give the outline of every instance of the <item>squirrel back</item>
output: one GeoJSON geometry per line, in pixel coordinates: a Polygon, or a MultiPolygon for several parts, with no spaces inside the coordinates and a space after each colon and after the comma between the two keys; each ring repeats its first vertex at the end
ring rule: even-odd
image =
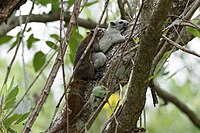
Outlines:
{"type": "Polygon", "coordinates": [[[86,38],[81,41],[77,49],[74,62],[74,68],[76,67],[73,74],[73,79],[78,80],[90,80],[94,79],[95,71],[94,65],[92,59],[92,52],[100,51],[100,49],[98,43],[100,38],[103,34],[103,30],[101,29],[99,29],[96,36],[95,37],[94,41],[90,48],[89,48],[82,61],[81,60],[78,66],[77,65],[80,59],[88,45],[94,33],[94,31],[90,31],[86,37],[86,38]]]}
{"type": "Polygon", "coordinates": [[[68,106],[71,111],[69,114],[69,122],[72,122],[73,118],[77,115],[84,105],[85,103],[85,98],[84,98],[87,87],[88,81],[94,79],[95,71],[94,65],[92,61],[92,52],[97,51],[99,50],[99,46],[98,44],[99,40],[103,33],[104,32],[100,29],[99,29],[93,43],[89,49],[88,50],[82,61],[80,62],[78,66],[76,66],[78,63],[80,59],[88,45],[94,33],[94,31],[90,31],[86,37],[86,38],[81,41],[76,52],[76,54],[74,64],[74,68],[73,79],[71,83],[69,85],[70,91],[68,95],[68,106]]]}

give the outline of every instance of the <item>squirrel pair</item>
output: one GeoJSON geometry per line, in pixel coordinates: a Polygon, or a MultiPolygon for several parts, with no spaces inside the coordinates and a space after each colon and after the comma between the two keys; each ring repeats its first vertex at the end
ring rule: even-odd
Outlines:
{"type": "Polygon", "coordinates": [[[97,34],[92,45],[88,50],[85,56],[78,66],[76,66],[78,62],[83,54],[90,41],[92,37],[94,32],[93,30],[89,32],[85,39],[81,41],[76,52],[74,64],[75,67],[74,68],[76,67],[76,69],[73,74],[73,79],[78,80],[91,80],[95,79],[95,69],[97,69],[103,66],[107,60],[105,54],[111,46],[115,44],[124,42],[125,40],[125,38],[122,34],[121,36],[121,31],[127,28],[128,24],[129,24],[128,21],[124,20],[111,21],[108,27],[104,32],[103,29],[98,29],[97,34]]]}
{"type": "MultiPolygon", "coordinates": [[[[105,54],[109,49],[109,48],[115,44],[124,42],[125,41],[125,37],[121,34],[122,30],[126,29],[128,26],[128,21],[119,19],[121,20],[119,20],[113,21],[109,23],[108,28],[104,31],[103,29],[99,29],[93,43],[86,53],[84,59],[78,63],[85,50],[89,43],[94,33],[94,31],[90,31],[87,35],[80,43],[77,49],[74,62],[74,66],[73,79],[69,86],[70,91],[68,95],[68,99],[66,99],[68,102],[68,109],[70,109],[65,112],[68,112],[68,119],[70,124],[74,122],[73,121],[74,117],[78,114],[83,107],[86,102],[84,96],[85,98],[86,89],[87,91],[88,82],[93,80],[96,78],[95,75],[95,70],[103,66],[106,62],[107,58],[105,54]]],[[[59,127],[52,132],[57,132],[63,129],[66,125],[66,121],[63,121],[63,122],[60,127],[59,127]]],[[[64,118],[67,119],[67,117],[64,118]]]]}
{"type": "Polygon", "coordinates": [[[117,20],[109,23],[108,27],[105,31],[102,29],[98,29],[98,30],[93,43],[86,53],[84,58],[78,63],[85,50],[89,43],[94,33],[94,31],[93,30],[89,32],[85,38],[81,41],[76,52],[74,64],[73,81],[69,84],[70,90],[68,97],[68,106],[71,111],[69,115],[69,121],[79,112],[84,105],[85,103],[84,98],[84,94],[87,89],[87,85],[88,81],[94,80],[96,78],[95,71],[97,69],[103,66],[105,63],[107,59],[105,54],[113,44],[121,43],[125,41],[125,37],[121,34],[121,31],[127,28],[129,23],[125,20],[117,20]]]}

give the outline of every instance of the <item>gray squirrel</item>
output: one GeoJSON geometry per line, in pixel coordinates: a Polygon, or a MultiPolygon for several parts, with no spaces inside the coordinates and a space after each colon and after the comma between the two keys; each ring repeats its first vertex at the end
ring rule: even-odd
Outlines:
{"type": "Polygon", "coordinates": [[[120,20],[111,21],[108,26],[108,27],[104,32],[103,36],[100,38],[99,43],[99,47],[101,52],[93,52],[92,54],[92,58],[94,65],[95,69],[97,69],[103,66],[105,63],[107,59],[105,54],[109,49],[112,45],[119,43],[125,42],[125,38],[121,33],[122,31],[128,27],[129,22],[125,20],[119,19],[120,20]]]}

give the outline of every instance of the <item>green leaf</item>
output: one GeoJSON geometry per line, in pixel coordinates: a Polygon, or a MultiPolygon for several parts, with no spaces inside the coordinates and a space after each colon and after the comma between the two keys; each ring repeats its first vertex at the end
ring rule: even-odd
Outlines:
{"type": "Polygon", "coordinates": [[[10,85],[8,89],[8,91],[11,91],[12,86],[13,88],[14,80],[14,75],[11,81],[10,85]]]}
{"type": "Polygon", "coordinates": [[[67,3],[67,10],[69,10],[75,2],[75,0],[68,0],[67,3]]]}
{"type": "Polygon", "coordinates": [[[140,38],[138,36],[135,41],[136,44],[138,44],[140,40],[140,38]]]}
{"type": "Polygon", "coordinates": [[[9,52],[11,50],[18,44],[21,32],[19,31],[17,34],[16,39],[11,46],[8,51],[9,52]]]}
{"type": "Polygon", "coordinates": [[[30,32],[32,29],[33,28],[29,27],[26,32],[30,32]]]}
{"type": "Polygon", "coordinates": [[[10,91],[6,97],[5,103],[6,102],[13,98],[17,98],[16,97],[19,91],[19,89],[17,85],[11,92],[10,91]]]}
{"type": "Polygon", "coordinates": [[[82,38],[82,36],[78,33],[79,32],[75,29],[72,34],[72,35],[70,39],[69,48],[69,52],[68,50],[69,56],[68,54],[69,58],[68,57],[69,61],[66,61],[67,63],[72,62],[70,63],[74,62],[74,59],[77,47],[78,47],[79,43],[82,38]]]}
{"type": "Polygon", "coordinates": [[[192,34],[195,36],[200,38],[200,31],[197,30],[197,29],[190,27],[188,27],[187,30],[192,34]]]}
{"type": "Polygon", "coordinates": [[[148,79],[149,81],[159,76],[159,73],[155,74],[148,79]]]}
{"type": "Polygon", "coordinates": [[[10,41],[13,37],[13,36],[6,35],[1,37],[0,38],[0,45],[1,45],[10,41]]]}
{"type": "Polygon", "coordinates": [[[42,5],[44,6],[48,4],[49,3],[51,3],[51,0],[37,0],[37,2],[38,2],[42,5]]]}
{"type": "Polygon", "coordinates": [[[58,9],[59,7],[59,1],[57,0],[37,0],[37,4],[39,2],[41,5],[46,6],[47,4],[51,4],[52,6],[52,10],[54,10],[54,11],[58,9]]]}
{"type": "Polygon", "coordinates": [[[10,117],[3,121],[3,123],[6,129],[8,129],[11,125],[11,124],[20,118],[20,115],[16,114],[14,114],[14,115],[10,117]]]}
{"type": "MultiPolygon", "coordinates": [[[[159,73],[157,72],[162,68],[160,67],[164,64],[162,63],[165,63],[166,59],[170,57],[169,56],[171,52],[170,51],[166,51],[168,52],[165,52],[163,56],[159,62],[155,69],[155,73],[159,73]]],[[[154,78],[154,77],[153,76],[153,78],[154,78]]]]}
{"type": "Polygon", "coordinates": [[[33,65],[35,72],[36,72],[41,69],[44,64],[45,64],[46,60],[45,54],[41,51],[40,51],[36,53],[33,60],[33,65]]]}
{"type": "Polygon", "coordinates": [[[58,46],[52,42],[50,41],[46,41],[46,44],[51,48],[55,50],[57,50],[58,46]]]}
{"type": "Polygon", "coordinates": [[[5,97],[6,96],[7,88],[7,84],[4,84],[1,89],[1,93],[0,98],[5,97]]]}
{"type": "Polygon", "coordinates": [[[9,50],[8,51],[8,52],[14,48],[17,44],[19,40],[19,38],[17,38],[16,41],[14,41],[9,50]]]}
{"type": "Polygon", "coordinates": [[[60,38],[61,37],[56,34],[51,34],[50,36],[56,40],[57,41],[60,39],[60,38]]]}
{"type": "Polygon", "coordinates": [[[3,109],[6,110],[8,110],[12,108],[15,103],[16,98],[13,98],[11,99],[5,103],[5,105],[3,109]]]}
{"type": "Polygon", "coordinates": [[[18,132],[12,129],[13,128],[8,128],[9,133],[16,133],[18,132]]]}
{"type": "Polygon", "coordinates": [[[27,118],[30,113],[31,112],[28,112],[24,114],[21,114],[19,119],[17,120],[15,124],[18,124],[27,118]]]}
{"type": "Polygon", "coordinates": [[[16,97],[19,91],[19,89],[17,85],[11,92],[9,92],[7,96],[6,95],[4,110],[7,110],[12,108],[16,101],[16,97]]]}
{"type": "Polygon", "coordinates": [[[58,10],[59,6],[59,4],[60,4],[58,0],[53,0],[51,1],[52,5],[52,10],[54,11],[58,10]]]}
{"type": "Polygon", "coordinates": [[[31,48],[33,43],[39,41],[39,39],[35,38],[34,38],[33,34],[31,34],[28,39],[27,41],[28,47],[29,50],[31,48]]]}

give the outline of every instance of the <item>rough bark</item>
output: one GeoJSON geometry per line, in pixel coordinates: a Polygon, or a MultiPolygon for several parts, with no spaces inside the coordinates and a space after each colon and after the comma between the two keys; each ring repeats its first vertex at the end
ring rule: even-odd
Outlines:
{"type": "Polygon", "coordinates": [[[27,1],[28,0],[0,0],[0,23],[3,22],[11,15],[13,11],[19,9],[19,7],[27,1]]]}
{"type": "MultiPolygon", "coordinates": [[[[146,90],[149,84],[149,78],[153,60],[159,50],[158,45],[161,40],[160,40],[163,28],[163,25],[169,11],[171,15],[170,8],[179,10],[177,11],[173,11],[173,13],[178,13],[174,15],[180,15],[186,7],[183,5],[177,7],[173,7],[181,4],[174,4],[179,1],[174,1],[173,6],[171,6],[172,1],[160,0],[160,4],[159,4],[152,8],[153,5],[147,5],[143,8],[146,8],[146,15],[144,11],[142,16],[148,16],[146,20],[144,19],[140,21],[144,21],[144,25],[140,28],[141,24],[137,26],[137,31],[134,32],[134,37],[138,37],[138,31],[144,30],[141,35],[140,44],[139,49],[135,58],[134,57],[135,49],[131,55],[127,54],[120,63],[117,70],[116,75],[112,79],[111,87],[108,86],[110,80],[108,75],[104,78],[107,79],[102,84],[110,89],[110,92],[106,95],[104,99],[96,98],[94,103],[88,103],[88,106],[85,107],[72,125],[70,125],[69,132],[85,131],[85,127],[89,128],[93,122],[92,122],[98,115],[103,106],[106,102],[107,98],[118,89],[117,83],[121,81],[127,83],[129,78],[132,65],[132,60],[134,60],[133,76],[131,82],[128,92],[127,99],[123,106],[121,106],[117,113],[117,119],[118,125],[114,124],[116,123],[115,119],[111,119],[111,123],[107,128],[107,132],[113,133],[116,127],[118,126],[117,132],[121,133],[128,132],[132,132],[136,127],[137,121],[144,107],[146,94],[146,90]],[[156,8],[150,18],[149,17],[154,8],[156,8]],[[146,25],[146,30],[143,29],[146,25]],[[93,117],[93,119],[89,118],[93,117]]],[[[119,58],[122,51],[116,52],[116,49],[120,48],[120,43],[114,47],[107,54],[109,62],[108,60],[106,67],[102,70],[106,76],[106,72],[110,73],[111,76],[116,66],[116,58],[119,58]],[[111,67],[111,71],[107,72],[111,67]],[[112,63],[114,59],[115,63],[112,63]]],[[[99,80],[90,84],[86,98],[89,99],[93,88],[95,84],[99,82],[99,80]]],[[[61,125],[64,109],[57,119],[53,126],[54,127],[61,125]]],[[[128,47],[126,48],[126,52],[129,53],[130,48],[134,47],[134,41],[129,43],[128,47]]],[[[194,37],[187,33],[188,38],[185,43],[186,43],[194,37]]],[[[132,28],[129,28],[125,33],[125,35],[129,35],[132,28]]],[[[183,37],[187,34],[183,34],[183,37]]],[[[167,48],[163,53],[167,51],[167,48]]],[[[158,61],[161,59],[159,57],[158,61]]],[[[65,131],[60,131],[61,133],[65,131]]]]}
{"type": "MultiPolygon", "coordinates": [[[[119,133],[132,132],[137,126],[137,122],[145,104],[146,95],[146,91],[149,84],[149,76],[152,63],[153,60],[156,54],[156,50],[161,37],[163,25],[166,19],[171,7],[172,1],[168,0],[160,1],[159,2],[157,8],[154,10],[152,15],[150,18],[149,23],[146,30],[144,30],[141,36],[141,40],[138,52],[134,61],[133,74],[129,88],[128,87],[127,99],[122,109],[120,114],[117,117],[118,125],[117,132],[119,133]]],[[[107,132],[112,133],[115,128],[116,124],[114,120],[113,120],[107,132]]]]}

